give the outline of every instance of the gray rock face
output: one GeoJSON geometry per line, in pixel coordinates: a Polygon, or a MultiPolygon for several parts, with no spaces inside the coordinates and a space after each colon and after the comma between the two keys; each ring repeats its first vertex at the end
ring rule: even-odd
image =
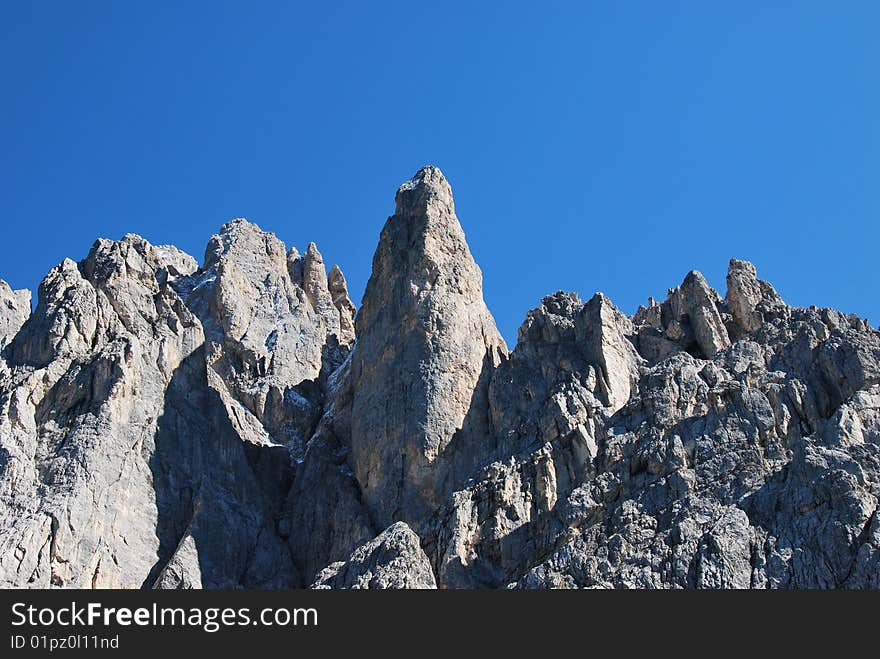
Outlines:
{"type": "Polygon", "coordinates": [[[31,292],[25,289],[15,291],[4,281],[0,279],[0,351],[18,331],[30,315],[31,309],[31,292]]]}
{"type": "Polygon", "coordinates": [[[449,463],[446,451],[452,443],[466,451],[470,443],[487,441],[487,429],[483,418],[467,418],[475,401],[484,398],[488,372],[508,352],[482,297],[482,276],[471,255],[455,213],[450,186],[438,168],[426,167],[397,191],[395,214],[386,221],[373,262],[373,269],[356,322],[357,346],[352,359],[351,464],[371,514],[381,528],[397,520],[416,523],[441,502],[449,463]]]}
{"type": "Polygon", "coordinates": [[[676,352],[683,350],[700,357],[711,358],[730,345],[730,338],[719,306],[721,302],[720,296],[709,286],[702,274],[697,271],[690,271],[681,286],[670,290],[667,300],[658,306],[652,299],[648,308],[640,307],[633,321],[639,328],[638,348],[649,360],[656,361],[676,352]]]}
{"type": "MultiPolygon", "coordinates": [[[[322,258],[313,242],[301,258],[295,249],[288,250],[274,234],[262,232],[257,226],[239,218],[223,226],[220,233],[209,240],[203,269],[176,284],[205,328],[209,382],[222,399],[238,435],[256,446],[285,446],[300,458],[322,414],[325,381],[344,359],[354,338],[341,330],[341,316],[350,325],[350,300],[342,312],[334,306],[322,258]]],[[[343,278],[339,298],[348,301],[343,278]]],[[[284,462],[287,451],[278,451],[284,462]]]]}
{"type": "Polygon", "coordinates": [[[349,440],[351,433],[351,407],[352,393],[349,358],[329,379],[329,405],[296,470],[296,475],[285,504],[285,516],[282,522],[295,564],[307,583],[312,583],[317,572],[330,563],[345,560],[354,548],[372,539],[377,533],[363,499],[359,484],[349,464],[349,440]]]}
{"type": "Polygon", "coordinates": [[[397,522],[374,539],[355,550],[347,561],[333,563],[319,573],[312,588],[389,589],[436,589],[436,583],[430,562],[421,547],[419,538],[404,522],[397,522]]]}
{"type": "Polygon", "coordinates": [[[595,474],[573,489],[564,508],[566,530],[554,537],[550,555],[510,582],[519,587],[774,588],[872,587],[876,582],[876,540],[873,535],[878,499],[878,444],[859,432],[876,390],[880,337],[861,320],[828,310],[787,308],[769,285],[758,281],[752,265],[731,261],[727,305],[693,276],[664,303],[640,310],[636,317],[637,342],[649,363],[642,371],[638,395],[602,425],[595,474]],[[679,347],[694,346],[659,359],[655,343],[641,341],[652,330],[670,326],[686,315],[689,327],[674,339],[679,347]],[[739,340],[726,346],[719,318],[739,340]],[[682,293],[687,297],[709,307],[698,315],[682,293]],[[689,312],[665,314],[675,306],[689,312]],[[692,318],[702,316],[702,331],[692,318]]]}
{"type": "MultiPolygon", "coordinates": [[[[300,283],[290,276],[286,251],[278,239],[243,221],[234,221],[211,240],[203,269],[176,248],[152,246],[134,234],[117,241],[98,240],[83,263],[66,260],[43,280],[37,308],[3,352],[8,369],[0,381],[0,585],[46,587],[284,587],[303,583],[275,521],[293,477],[292,456],[302,451],[307,438],[296,434],[303,427],[309,435],[322,412],[324,380],[344,356],[350,342],[339,341],[339,316],[334,306],[335,325],[317,311],[300,283]]],[[[312,252],[313,293],[318,293],[317,251],[312,252]]]]}
{"type": "Polygon", "coordinates": [[[783,310],[785,306],[782,300],[770,284],[758,279],[755,267],[749,262],[731,259],[727,279],[728,292],[726,302],[739,331],[747,333],[759,329],[764,322],[765,314],[783,310]]]}
{"type": "Polygon", "coordinates": [[[341,270],[326,267],[314,243],[301,254],[243,219],[229,222],[210,240],[203,265],[171,246],[152,246],[137,235],[97,242],[83,262],[65,261],[46,275],[31,314],[29,293],[0,284],[0,586],[52,587],[585,588],[880,588],[880,334],[864,320],[829,309],[789,307],[749,262],[731,260],[724,298],[697,272],[629,318],[598,292],[585,303],[574,293],[555,292],[526,314],[514,351],[508,352],[483,301],[481,276],[464,239],[447,182],[438,169],[427,166],[397,191],[395,212],[382,231],[363,305],[356,317],[341,270]]]}

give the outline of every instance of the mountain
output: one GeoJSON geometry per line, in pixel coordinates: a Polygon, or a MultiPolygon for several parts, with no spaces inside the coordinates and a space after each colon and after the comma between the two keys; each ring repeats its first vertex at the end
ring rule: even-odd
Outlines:
{"type": "Polygon", "coordinates": [[[452,191],[439,168],[425,167],[397,190],[395,211],[382,230],[366,292],[357,314],[338,266],[328,271],[314,243],[301,254],[244,219],[230,221],[209,241],[202,264],[172,246],[155,246],[136,235],[97,241],[83,261],[65,260],[43,279],[33,312],[29,293],[0,285],[0,587],[228,588],[879,588],[880,577],[880,334],[860,318],[833,310],[789,307],[750,263],[731,259],[724,298],[694,270],[661,302],[651,301],[630,318],[599,292],[584,303],[575,293],[555,292],[526,314],[514,350],[508,350],[483,299],[482,278],[455,213],[452,191]]]}

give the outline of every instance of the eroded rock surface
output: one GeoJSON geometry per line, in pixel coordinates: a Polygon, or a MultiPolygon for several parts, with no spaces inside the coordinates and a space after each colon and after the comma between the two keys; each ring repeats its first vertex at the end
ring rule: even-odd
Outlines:
{"type": "Polygon", "coordinates": [[[660,302],[652,299],[629,318],[600,292],[583,302],[576,293],[556,292],[526,314],[515,349],[509,353],[482,298],[482,279],[456,216],[450,186],[437,167],[425,167],[397,191],[395,211],[383,228],[362,306],[357,315],[340,268],[327,269],[314,243],[301,254],[244,219],[228,222],[209,242],[202,265],[173,246],[153,246],[138,236],[97,241],[83,262],[67,259],[46,275],[32,313],[29,293],[0,284],[0,585],[33,587],[604,588],[880,588],[880,334],[864,320],[829,309],[789,307],[748,261],[731,260],[723,298],[694,270],[660,302]]]}
{"type": "Polygon", "coordinates": [[[15,291],[4,281],[0,279],[0,350],[14,337],[31,313],[31,292],[25,289],[15,291]]]}
{"type": "Polygon", "coordinates": [[[404,522],[397,522],[374,539],[354,551],[347,561],[334,563],[321,571],[312,588],[388,589],[436,589],[436,583],[430,562],[421,547],[419,538],[404,522]]]}
{"type": "Polygon", "coordinates": [[[291,276],[284,245],[252,224],[237,219],[211,240],[203,267],[174,247],[155,247],[133,234],[119,241],[99,240],[83,262],[64,261],[41,283],[37,307],[3,352],[6,367],[0,389],[0,583],[7,586],[120,587],[286,587],[302,584],[286,542],[276,527],[281,505],[292,481],[295,461],[322,412],[324,381],[344,358],[351,341],[341,336],[339,312],[335,322],[314,308],[300,281],[291,276]]]}
{"type": "Polygon", "coordinates": [[[374,259],[372,272],[356,322],[358,348],[353,352],[351,372],[353,392],[351,424],[351,464],[373,518],[381,528],[399,519],[415,524],[440,504],[445,493],[444,482],[450,467],[448,448],[454,443],[457,451],[469,452],[473,443],[485,442],[488,434],[484,410],[478,409],[485,399],[489,372],[508,351],[484,302],[482,292],[482,274],[472,258],[455,211],[450,186],[438,168],[426,166],[396,192],[396,211],[385,224],[374,259]]]}

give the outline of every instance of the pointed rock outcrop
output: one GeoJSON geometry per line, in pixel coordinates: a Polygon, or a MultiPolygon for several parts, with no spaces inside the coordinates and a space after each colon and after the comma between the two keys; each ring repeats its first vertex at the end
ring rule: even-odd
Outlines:
{"type": "Polygon", "coordinates": [[[507,583],[524,570],[530,556],[548,550],[566,527],[556,506],[567,499],[576,485],[594,475],[605,422],[635,397],[643,362],[631,341],[632,323],[604,294],[597,293],[584,305],[576,294],[559,292],[543,299],[539,307],[530,311],[519,331],[519,341],[510,358],[493,372],[489,393],[490,409],[496,444],[495,460],[466,486],[455,493],[441,513],[435,559],[438,569],[438,582],[444,587],[496,587],[507,583]]]}
{"type": "Polygon", "coordinates": [[[672,314],[672,322],[667,328],[667,337],[674,340],[680,340],[686,336],[692,336],[703,355],[710,358],[714,357],[716,353],[730,345],[730,340],[717,305],[721,301],[717,293],[710,287],[701,273],[695,270],[689,272],[681,286],[670,294],[669,301],[672,314]]]}
{"type": "Polygon", "coordinates": [[[192,269],[192,260],[154,247],[138,236],[128,235],[119,241],[99,240],[82,263],[67,260],[50,272],[40,287],[38,307],[9,345],[10,373],[0,388],[0,450],[4,457],[0,471],[0,585],[47,587],[140,587],[153,585],[161,572],[163,585],[207,587],[293,584],[297,581],[282,541],[274,535],[273,508],[219,399],[208,383],[204,353],[205,336],[202,325],[173,286],[178,276],[192,269]]]}
{"type": "Polygon", "coordinates": [[[625,405],[636,388],[639,377],[639,365],[642,361],[629,338],[634,332],[631,321],[603,294],[598,293],[582,308],[580,321],[577,326],[579,343],[583,346],[586,361],[597,366],[600,397],[611,415],[625,405]]]}
{"type": "Polygon", "coordinates": [[[15,335],[30,315],[31,311],[31,294],[28,289],[14,290],[4,281],[0,279],[0,351],[4,348],[15,335]]]}
{"type": "MultiPolygon", "coordinates": [[[[373,269],[356,322],[357,343],[352,362],[353,393],[351,435],[352,467],[378,525],[383,527],[397,520],[416,521],[439,503],[443,453],[455,435],[461,431],[475,398],[485,399],[486,378],[481,376],[506,353],[506,346],[482,297],[482,274],[472,257],[455,212],[451,188],[438,167],[425,167],[397,190],[395,214],[385,223],[373,262],[373,269]]],[[[469,429],[468,441],[486,441],[486,427],[469,429]]]]}
{"type": "Polygon", "coordinates": [[[428,167],[399,189],[395,214],[385,223],[362,310],[356,319],[343,274],[335,267],[328,272],[315,244],[302,254],[244,219],[227,223],[210,241],[203,266],[173,246],[153,246],[137,235],[96,242],[85,259],[59,263],[42,282],[33,314],[27,296],[0,283],[0,587],[315,588],[549,587],[656,588],[878,588],[880,579],[880,335],[864,318],[830,309],[788,307],[748,262],[731,261],[725,300],[695,271],[661,303],[652,299],[629,320],[601,293],[583,303],[576,293],[556,292],[526,314],[514,352],[508,354],[483,301],[480,276],[455,215],[450,187],[438,169],[428,167]]]}
{"type": "MultiPolygon", "coordinates": [[[[493,427],[502,433],[511,432],[524,420],[538,418],[547,412],[539,408],[547,392],[560,391],[574,386],[584,392],[583,410],[600,410],[609,416],[625,405],[636,390],[642,360],[633,345],[633,323],[603,294],[597,293],[585,304],[573,293],[558,292],[544,298],[538,308],[529,311],[519,331],[518,343],[510,359],[495,372],[490,389],[493,427]]],[[[551,439],[556,422],[545,416],[541,424],[549,431],[542,434],[545,439],[551,439]]]]}
{"type": "Polygon", "coordinates": [[[640,307],[633,319],[637,334],[639,351],[648,361],[656,361],[674,353],[683,350],[704,358],[712,358],[720,351],[730,346],[731,340],[722,314],[723,302],[717,292],[713,290],[699,271],[690,271],[680,286],[669,290],[667,300],[659,304],[650,299],[648,307],[640,307]]]}
{"type": "Polygon", "coordinates": [[[328,274],[328,288],[334,305],[339,313],[340,339],[343,343],[350,344],[354,341],[355,336],[354,319],[356,309],[349,296],[347,282],[344,275],[338,265],[334,265],[328,274]]]}
{"type": "Polygon", "coordinates": [[[755,266],[750,262],[734,259],[730,259],[727,277],[727,292],[726,303],[739,331],[747,333],[757,329],[764,323],[764,314],[773,310],[777,310],[785,305],[781,298],[770,283],[758,279],[755,266]]]}
{"type": "Polygon", "coordinates": [[[203,268],[176,247],[154,247],[133,234],[118,241],[98,240],[81,264],[68,260],[52,270],[41,285],[38,306],[5,351],[11,371],[0,388],[0,449],[7,458],[0,470],[0,583],[66,586],[242,587],[302,585],[275,520],[294,476],[290,458],[301,455],[323,410],[326,378],[346,356],[350,339],[340,342],[339,318],[316,247],[309,247],[302,280],[290,275],[285,247],[276,237],[241,219],[228,223],[209,243],[203,268]]]}
{"type": "Polygon", "coordinates": [[[357,548],[347,561],[333,563],[320,572],[312,588],[323,589],[436,589],[437,585],[428,559],[420,545],[419,537],[404,522],[397,522],[371,541],[357,548]]]}
{"type": "Polygon", "coordinates": [[[207,247],[204,265],[198,272],[176,285],[204,324],[208,340],[206,348],[210,380],[226,404],[239,434],[257,445],[291,444],[300,456],[322,413],[324,381],[345,359],[353,337],[341,331],[339,313],[333,302],[322,257],[315,244],[311,242],[303,258],[274,235],[263,231],[256,225],[240,218],[225,224],[207,247]]]}
{"type": "Polygon", "coordinates": [[[329,287],[328,278],[322,255],[313,241],[308,246],[303,262],[303,281],[302,285],[313,310],[323,319],[326,325],[328,334],[334,335],[340,340],[340,318],[339,311],[334,302],[333,294],[329,287]]]}

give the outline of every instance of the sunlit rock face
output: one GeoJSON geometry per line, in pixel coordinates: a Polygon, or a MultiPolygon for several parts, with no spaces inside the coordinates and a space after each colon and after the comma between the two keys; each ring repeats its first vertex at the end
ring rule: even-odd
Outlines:
{"type": "Polygon", "coordinates": [[[395,213],[385,224],[373,262],[373,269],[356,322],[357,347],[352,356],[351,464],[373,518],[381,527],[399,520],[417,524],[443,501],[445,478],[451,464],[448,450],[469,451],[472,443],[485,443],[489,436],[484,409],[477,412],[479,419],[467,418],[473,406],[485,403],[488,373],[508,352],[482,297],[482,274],[473,260],[454,209],[451,188],[438,168],[426,167],[398,189],[395,213]]]}
{"type": "Polygon", "coordinates": [[[437,167],[425,167],[400,187],[377,246],[364,299],[356,311],[339,266],[329,268],[313,242],[301,253],[245,219],[232,220],[209,240],[202,264],[173,246],[155,246],[136,235],[97,241],[84,260],[61,262],[42,282],[33,311],[30,294],[0,282],[0,587],[246,588],[839,588],[880,588],[880,335],[865,320],[833,310],[789,307],[749,262],[731,259],[724,297],[694,270],[660,302],[652,299],[630,318],[601,293],[555,292],[526,313],[515,348],[509,352],[483,299],[482,275],[469,250],[448,182],[437,167]]]}

